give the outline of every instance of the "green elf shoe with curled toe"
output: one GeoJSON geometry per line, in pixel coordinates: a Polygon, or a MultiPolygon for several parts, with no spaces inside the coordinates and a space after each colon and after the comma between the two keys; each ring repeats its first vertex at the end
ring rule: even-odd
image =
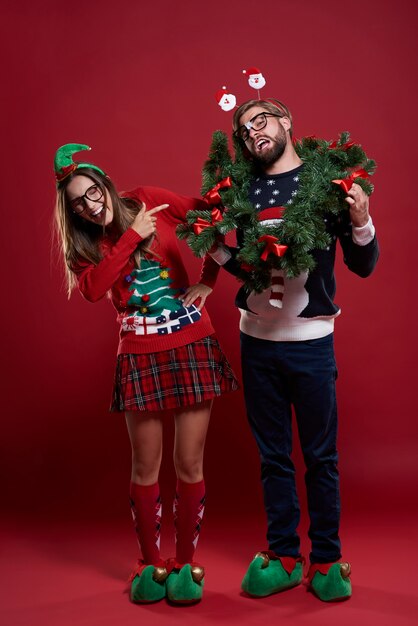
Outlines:
{"type": "Polygon", "coordinates": [[[303,557],[296,558],[285,556],[279,557],[269,550],[257,553],[250,564],[242,582],[241,587],[244,592],[255,597],[264,597],[293,587],[301,583],[303,576],[303,557]]]}
{"type": "Polygon", "coordinates": [[[133,603],[152,603],[162,600],[166,595],[166,584],[167,572],[164,561],[156,565],[148,565],[138,560],[138,564],[131,574],[128,581],[131,584],[130,589],[130,598],[133,603]]]}
{"type": "Polygon", "coordinates": [[[337,562],[339,563],[319,564],[311,564],[308,574],[308,581],[310,590],[312,590],[318,598],[325,602],[340,601],[348,599],[352,593],[351,580],[350,582],[351,567],[349,563],[345,562],[337,562]]]}
{"type": "Polygon", "coordinates": [[[175,563],[172,559],[171,562],[167,567],[169,574],[166,582],[167,592],[167,599],[171,602],[177,604],[194,604],[202,599],[204,583],[204,568],[196,563],[191,563],[183,565],[175,563]]]}

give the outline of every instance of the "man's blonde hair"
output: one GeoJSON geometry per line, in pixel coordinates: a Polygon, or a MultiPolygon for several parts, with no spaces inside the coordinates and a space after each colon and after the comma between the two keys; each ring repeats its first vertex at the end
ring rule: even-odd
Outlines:
{"type": "Polygon", "coordinates": [[[250,100],[242,104],[239,108],[235,110],[232,123],[234,132],[237,131],[240,126],[240,119],[244,113],[253,107],[257,106],[263,108],[265,111],[281,117],[287,117],[290,121],[291,125],[289,131],[291,139],[293,135],[293,124],[291,112],[286,105],[277,99],[272,98],[267,100],[250,100]]]}

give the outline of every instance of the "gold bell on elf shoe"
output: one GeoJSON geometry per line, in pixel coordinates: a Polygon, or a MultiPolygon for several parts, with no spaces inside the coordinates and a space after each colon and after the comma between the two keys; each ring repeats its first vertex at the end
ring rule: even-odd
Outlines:
{"type": "Polygon", "coordinates": [[[197,565],[193,565],[191,568],[191,574],[194,581],[194,582],[199,583],[203,580],[205,573],[204,568],[201,566],[197,565]]]}
{"type": "Polygon", "coordinates": [[[168,575],[167,569],[165,567],[159,566],[155,566],[154,568],[153,577],[154,581],[159,582],[161,582],[160,583],[165,581],[168,575]]]}

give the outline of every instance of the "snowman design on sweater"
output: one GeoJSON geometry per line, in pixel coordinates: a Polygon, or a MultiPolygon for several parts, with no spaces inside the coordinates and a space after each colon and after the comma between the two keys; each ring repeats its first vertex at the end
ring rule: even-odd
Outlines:
{"type": "MultiPolygon", "coordinates": [[[[308,272],[303,272],[295,278],[289,280],[283,270],[271,269],[272,282],[271,288],[259,294],[252,292],[247,299],[248,309],[255,314],[262,314],[264,318],[276,319],[278,315],[292,318],[299,315],[307,306],[309,302],[309,295],[305,287],[308,277],[308,272]],[[276,309],[283,309],[283,299],[285,303],[284,312],[276,309]]],[[[248,197],[259,214],[260,224],[264,226],[274,226],[281,222],[284,209],[283,204],[291,205],[298,190],[300,166],[292,172],[287,172],[281,175],[259,177],[253,180],[248,197]]]]}

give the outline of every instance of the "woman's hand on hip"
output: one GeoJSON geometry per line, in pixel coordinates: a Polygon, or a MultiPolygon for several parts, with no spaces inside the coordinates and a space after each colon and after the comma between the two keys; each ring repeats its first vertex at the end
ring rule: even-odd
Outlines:
{"type": "Polygon", "coordinates": [[[196,284],[188,287],[185,292],[180,298],[182,301],[185,307],[191,306],[196,300],[200,298],[200,302],[197,306],[198,310],[202,309],[205,303],[206,299],[212,292],[212,288],[209,287],[201,283],[196,284]]]}

